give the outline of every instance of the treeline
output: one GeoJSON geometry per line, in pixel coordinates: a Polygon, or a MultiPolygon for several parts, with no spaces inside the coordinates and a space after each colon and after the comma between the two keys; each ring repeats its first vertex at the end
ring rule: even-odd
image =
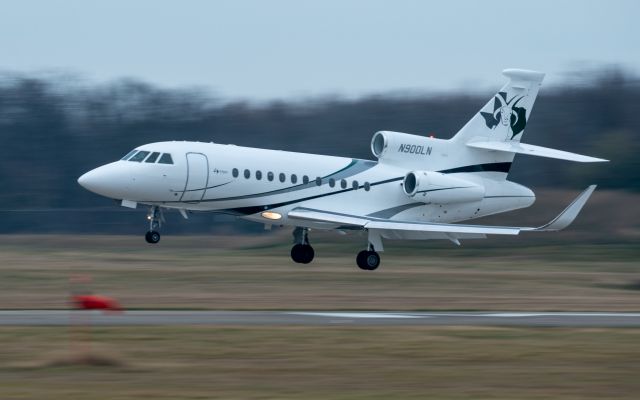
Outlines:
{"type": "MultiPolygon", "coordinates": [[[[139,144],[167,140],[196,140],[372,159],[368,144],[372,134],[380,129],[449,138],[496,92],[410,95],[379,95],[350,100],[337,97],[263,103],[227,102],[201,89],[164,89],[136,80],[123,80],[102,85],[89,84],[78,78],[63,75],[44,77],[5,74],[0,77],[0,136],[2,140],[0,155],[0,232],[55,231],[119,232],[144,230],[140,216],[112,207],[109,201],[87,192],[77,185],[76,178],[89,169],[117,159],[139,144]]],[[[525,142],[611,159],[609,164],[588,165],[518,156],[509,179],[534,187],[556,187],[580,188],[594,182],[608,189],[640,190],[638,153],[640,134],[640,79],[616,69],[596,72],[577,84],[553,88],[543,87],[525,133],[525,142]]],[[[225,218],[206,216],[172,229],[212,230],[219,221],[226,227],[225,218]]]]}

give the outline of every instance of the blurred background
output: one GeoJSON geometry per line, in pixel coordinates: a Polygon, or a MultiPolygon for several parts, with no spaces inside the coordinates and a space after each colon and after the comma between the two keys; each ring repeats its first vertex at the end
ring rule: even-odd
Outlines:
{"type": "MultiPolygon", "coordinates": [[[[379,129],[450,138],[505,81],[499,72],[508,66],[546,71],[547,75],[527,129],[525,142],[611,159],[611,163],[590,165],[518,156],[510,178],[554,199],[556,189],[578,190],[594,182],[608,196],[590,223],[610,223],[616,211],[618,225],[627,223],[627,229],[616,229],[615,235],[637,234],[637,221],[625,214],[639,200],[640,60],[637,44],[640,30],[634,20],[640,9],[635,1],[538,1],[530,4],[499,0],[486,2],[358,1],[299,2],[295,1],[163,1],[55,2],[31,1],[3,2],[0,17],[0,191],[0,233],[60,232],[139,233],[144,229],[143,210],[130,211],[80,188],[75,179],[87,170],[115,160],[140,144],[168,140],[195,140],[371,159],[369,139],[379,129]]],[[[167,233],[237,233],[262,231],[262,226],[236,222],[228,216],[199,215],[180,223],[177,213],[167,227],[167,233]]]]}
{"type": "Polygon", "coordinates": [[[438,1],[416,0],[189,0],[0,0],[0,344],[0,399],[325,399],[637,399],[640,388],[640,329],[613,326],[577,327],[568,316],[564,326],[412,326],[400,318],[396,325],[359,326],[333,319],[325,325],[274,325],[96,326],[89,329],[89,315],[67,326],[9,326],[4,317],[33,318],[27,310],[46,309],[64,320],[72,293],[105,295],[129,310],[246,310],[351,311],[372,311],[508,311],[518,319],[525,312],[631,312],[638,316],[640,240],[640,50],[640,3],[636,0],[458,0],[438,1]],[[146,209],[130,210],[81,188],[76,181],[83,172],[118,159],[140,144],[169,140],[192,140],[371,159],[369,142],[375,131],[390,130],[449,139],[504,85],[504,68],[532,69],[547,72],[523,142],[610,159],[610,163],[591,165],[517,156],[509,179],[533,188],[539,200],[529,209],[492,217],[491,223],[535,226],[551,219],[590,183],[600,185],[573,226],[563,232],[465,243],[460,249],[448,241],[392,242],[385,246],[383,267],[371,274],[356,269],[354,257],[366,244],[366,235],[344,238],[333,233],[312,233],[318,256],[312,265],[300,267],[289,260],[291,230],[262,231],[264,226],[207,213],[193,214],[186,222],[176,213],[168,213],[160,245],[145,245],[146,209]]]}

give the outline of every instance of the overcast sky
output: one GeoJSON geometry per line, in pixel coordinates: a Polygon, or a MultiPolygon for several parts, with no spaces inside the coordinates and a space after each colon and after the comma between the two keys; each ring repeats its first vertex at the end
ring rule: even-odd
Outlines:
{"type": "Polygon", "coordinates": [[[205,86],[223,97],[262,100],[323,95],[333,93],[352,96],[391,91],[416,91],[498,87],[503,81],[498,72],[507,67],[520,67],[545,71],[551,84],[567,78],[562,73],[602,65],[619,64],[634,72],[640,71],[640,0],[528,0],[443,1],[395,0],[382,1],[368,0],[259,0],[201,1],[123,0],[94,1],[80,0],[0,1],[0,70],[19,72],[58,70],[71,71],[97,82],[124,77],[134,77],[167,87],[205,86]]]}

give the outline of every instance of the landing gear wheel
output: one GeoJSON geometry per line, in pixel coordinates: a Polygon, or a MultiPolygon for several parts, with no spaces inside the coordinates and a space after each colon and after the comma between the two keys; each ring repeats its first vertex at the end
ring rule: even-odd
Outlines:
{"type": "Polygon", "coordinates": [[[160,240],[160,234],[158,231],[164,218],[162,214],[162,210],[157,206],[151,206],[147,215],[147,219],[149,220],[149,229],[145,235],[145,239],[147,243],[154,244],[158,243],[160,240]]]}
{"type": "Polygon", "coordinates": [[[310,263],[313,259],[315,254],[314,249],[309,245],[297,244],[292,247],[291,252],[291,257],[294,262],[299,263],[306,264],[310,263]]]}
{"type": "Polygon", "coordinates": [[[160,240],[160,234],[156,231],[148,231],[145,235],[145,239],[147,243],[154,244],[158,243],[160,240]]]}
{"type": "Polygon", "coordinates": [[[358,267],[363,270],[373,270],[377,269],[380,264],[380,257],[378,253],[374,251],[364,250],[359,253],[358,254],[356,259],[358,267]]]}

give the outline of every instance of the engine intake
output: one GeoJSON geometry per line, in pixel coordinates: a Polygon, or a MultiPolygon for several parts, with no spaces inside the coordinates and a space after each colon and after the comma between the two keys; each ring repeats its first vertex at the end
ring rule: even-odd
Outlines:
{"type": "Polygon", "coordinates": [[[445,204],[471,202],[480,201],[484,196],[485,192],[484,187],[463,179],[458,178],[432,171],[412,171],[407,173],[403,181],[403,191],[409,197],[417,201],[424,201],[437,204],[445,204]]]}

